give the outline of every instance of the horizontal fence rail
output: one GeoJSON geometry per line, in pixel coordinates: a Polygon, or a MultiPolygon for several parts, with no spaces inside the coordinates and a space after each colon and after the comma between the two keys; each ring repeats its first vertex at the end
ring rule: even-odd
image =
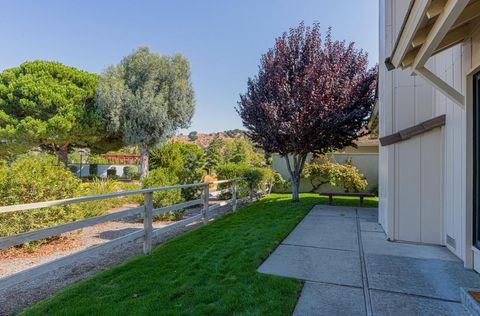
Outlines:
{"type": "Polygon", "coordinates": [[[169,190],[203,186],[227,183],[234,181],[243,180],[247,180],[244,178],[236,178],[238,179],[223,180],[190,184],[160,187],[158,188],[152,188],[126,191],[104,194],[57,200],[51,201],[22,204],[7,206],[0,206],[0,213],[14,212],[17,211],[34,209],[57,206],[61,206],[70,204],[117,197],[140,194],[150,193],[169,190]]]}
{"type": "Polygon", "coordinates": [[[253,199],[253,190],[250,186],[238,188],[238,181],[247,180],[243,178],[236,178],[234,179],[152,188],[73,198],[0,207],[0,213],[6,213],[58,206],[62,206],[71,204],[138,194],[144,194],[144,205],[108,214],[88,218],[31,231],[19,233],[11,236],[0,237],[0,249],[3,249],[54,236],[87,227],[111,221],[129,217],[136,217],[143,218],[143,229],[98,245],[82,250],[68,256],[60,258],[33,268],[28,269],[0,279],[0,288],[26,280],[32,277],[55,269],[59,267],[73,262],[85,256],[90,256],[112,247],[131,241],[143,241],[143,254],[150,254],[152,247],[152,238],[160,236],[176,228],[185,226],[200,221],[207,225],[209,218],[208,211],[215,207],[209,207],[209,199],[225,193],[231,193],[231,199],[226,203],[231,205],[234,212],[237,208],[237,195],[239,191],[249,190],[249,200],[253,199]],[[202,187],[203,192],[201,198],[158,208],[153,207],[153,193],[168,190],[187,188],[202,187]],[[157,229],[153,229],[153,216],[193,206],[202,206],[200,214],[189,217],[157,229]],[[230,188],[210,192],[210,186],[231,183],[230,188]]]}
{"type": "Polygon", "coordinates": [[[45,228],[26,232],[4,237],[0,237],[0,249],[2,249],[17,245],[20,245],[24,243],[46,238],[58,235],[75,230],[119,219],[136,215],[143,215],[144,211],[144,206],[142,206],[109,214],[98,216],[76,221],[45,228]]]}

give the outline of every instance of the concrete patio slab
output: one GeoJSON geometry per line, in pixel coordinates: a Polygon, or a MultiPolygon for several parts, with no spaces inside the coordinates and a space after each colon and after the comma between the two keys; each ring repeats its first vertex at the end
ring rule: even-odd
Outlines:
{"type": "Polygon", "coordinates": [[[363,290],[359,288],[348,287],[335,285],[306,282],[293,315],[300,316],[329,315],[365,315],[365,308],[363,290]]]}
{"type": "Polygon", "coordinates": [[[307,214],[303,221],[298,224],[297,227],[303,227],[307,228],[314,227],[320,230],[325,230],[336,231],[339,229],[345,230],[343,231],[357,232],[357,225],[355,217],[330,216],[320,216],[309,214],[307,214]]]}
{"type": "MultiPolygon", "coordinates": [[[[344,232],[333,238],[325,240],[320,237],[316,237],[312,238],[307,235],[293,235],[289,238],[285,240],[284,244],[289,245],[307,246],[328,249],[339,250],[358,251],[358,243],[357,236],[352,233],[344,232]]],[[[318,235],[322,236],[329,235],[325,232],[318,235]]]]}
{"type": "Polygon", "coordinates": [[[378,219],[378,210],[375,208],[357,208],[357,214],[359,218],[368,219],[378,219]]]}
{"type": "Polygon", "coordinates": [[[360,224],[361,231],[370,232],[377,232],[384,233],[384,231],[380,224],[376,223],[378,222],[361,221],[360,224]]]}
{"type": "Polygon", "coordinates": [[[365,222],[378,223],[378,217],[365,217],[363,218],[358,218],[358,219],[360,223],[365,222]]]}
{"type": "Polygon", "coordinates": [[[366,265],[369,285],[371,289],[377,289],[395,292],[418,295],[441,299],[460,301],[460,287],[480,287],[480,278],[475,272],[465,269],[462,263],[456,261],[432,259],[421,259],[408,257],[366,254],[366,265]]]}
{"type": "Polygon", "coordinates": [[[356,252],[340,250],[324,249],[300,246],[280,245],[259,268],[258,271],[262,273],[277,275],[295,278],[304,280],[345,285],[361,287],[362,283],[361,270],[359,264],[358,254],[356,252]]]}
{"type": "Polygon", "coordinates": [[[354,218],[313,216],[299,224],[283,242],[283,244],[307,246],[345,250],[358,251],[358,246],[357,225],[354,218]]]}
{"type": "Polygon", "coordinates": [[[330,216],[349,217],[354,218],[357,216],[356,213],[356,209],[351,207],[334,206],[318,205],[317,205],[310,211],[309,215],[323,215],[330,216]]]}
{"type": "MultiPolygon", "coordinates": [[[[460,262],[460,260],[444,247],[414,244],[410,243],[392,242],[388,241],[386,235],[382,232],[362,231],[362,240],[364,252],[367,254],[378,254],[387,255],[408,257],[426,259],[434,259],[456,261],[460,262]]],[[[359,223],[362,224],[372,224],[370,223],[359,223]]]]}
{"type": "Polygon", "coordinates": [[[414,315],[431,316],[447,316],[456,315],[460,316],[465,315],[465,316],[470,315],[466,310],[461,303],[444,301],[440,300],[402,294],[372,290],[370,293],[371,297],[372,309],[374,315],[379,316],[414,315]]]}
{"type": "Polygon", "coordinates": [[[300,298],[295,309],[294,315],[468,315],[461,302],[460,288],[480,288],[480,276],[474,272],[464,268],[462,262],[444,247],[395,242],[388,242],[382,228],[377,222],[377,209],[331,206],[323,205],[314,207],[311,211],[259,268],[258,272],[300,279],[306,282],[300,298]]]}

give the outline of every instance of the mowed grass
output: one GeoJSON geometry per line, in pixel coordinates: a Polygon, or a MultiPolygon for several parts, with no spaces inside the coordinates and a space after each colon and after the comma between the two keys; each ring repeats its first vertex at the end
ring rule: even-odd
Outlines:
{"type": "MultiPolygon", "coordinates": [[[[289,194],[272,194],[267,197],[244,207],[235,213],[226,215],[209,224],[179,236],[153,250],[150,255],[136,257],[123,264],[99,273],[59,292],[52,297],[23,311],[23,315],[216,315],[291,315],[303,285],[301,281],[257,273],[256,269],[309,211],[315,204],[326,204],[328,200],[315,194],[301,194],[301,202],[291,203],[289,194]]],[[[336,205],[358,205],[358,199],[336,198],[336,205]]],[[[366,199],[365,204],[372,207],[377,205],[377,199],[366,199]]]]}

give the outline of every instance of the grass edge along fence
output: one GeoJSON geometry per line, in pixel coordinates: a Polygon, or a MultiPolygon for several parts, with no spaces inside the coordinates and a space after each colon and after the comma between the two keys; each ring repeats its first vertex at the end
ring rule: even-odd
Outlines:
{"type": "Polygon", "coordinates": [[[220,194],[230,192],[232,196],[228,204],[232,205],[232,212],[237,210],[237,193],[243,190],[249,190],[249,198],[253,200],[253,190],[251,186],[245,187],[238,187],[237,182],[246,178],[236,178],[234,179],[161,187],[127,191],[50,201],[6,206],[0,207],[0,213],[4,213],[36,209],[55,206],[60,206],[96,200],[106,199],[129,195],[144,194],[144,204],[138,207],[131,208],[117,212],[35,230],[4,237],[0,237],[0,249],[4,249],[21,244],[46,238],[110,221],[133,216],[142,216],[144,225],[143,230],[137,231],[98,245],[82,250],[70,255],[13,274],[0,279],[0,288],[27,280],[33,276],[47,272],[73,262],[78,258],[93,255],[101,252],[105,249],[124,243],[132,241],[143,241],[143,253],[147,255],[152,251],[152,239],[170,231],[175,228],[184,226],[201,220],[206,225],[209,219],[209,199],[220,194]],[[202,186],[203,192],[202,196],[198,199],[158,208],[153,207],[153,192],[202,186]],[[157,229],[153,229],[153,216],[172,211],[198,205],[202,205],[201,213],[157,229]],[[211,185],[231,183],[231,188],[210,192],[211,185]]]}

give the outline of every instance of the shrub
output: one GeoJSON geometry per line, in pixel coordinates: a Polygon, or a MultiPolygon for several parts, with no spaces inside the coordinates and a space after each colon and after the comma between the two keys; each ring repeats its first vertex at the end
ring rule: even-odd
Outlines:
{"type": "Polygon", "coordinates": [[[75,165],[71,165],[67,167],[69,168],[68,169],[75,175],[79,170],[79,168],[75,165]]]}
{"type": "MultiPolygon", "coordinates": [[[[79,196],[97,195],[130,190],[137,190],[141,188],[140,183],[126,183],[109,179],[103,180],[98,178],[93,181],[80,184],[80,189],[79,196]]],[[[105,199],[91,201],[78,204],[77,205],[85,210],[85,216],[88,217],[101,215],[110,209],[121,206],[127,203],[134,203],[143,204],[143,194],[134,195],[105,199]]]]}
{"type": "Polygon", "coordinates": [[[101,180],[102,178],[98,176],[94,175],[87,175],[89,176],[85,176],[80,179],[84,182],[90,182],[96,180],[101,180]]]}
{"type": "MultiPolygon", "coordinates": [[[[0,164],[0,205],[10,205],[62,199],[79,196],[102,194],[127,190],[139,189],[140,185],[134,182],[126,183],[110,180],[95,180],[91,182],[83,183],[72,174],[69,169],[57,164],[57,160],[54,156],[38,155],[34,157],[24,156],[15,160],[9,168],[6,164],[0,164]]],[[[128,203],[143,203],[143,195],[130,196],[92,201],[58,207],[53,207],[0,214],[0,236],[6,236],[65,223],[103,214],[107,210],[128,203]]],[[[25,244],[25,249],[32,250],[46,241],[42,240],[25,244]]]]}
{"type": "Polygon", "coordinates": [[[279,173],[274,171],[269,168],[253,168],[246,171],[245,176],[249,184],[254,190],[259,190],[267,194],[269,194],[274,185],[278,182],[281,182],[283,179],[279,173]]]}
{"type": "Polygon", "coordinates": [[[225,164],[217,166],[216,173],[219,180],[233,179],[234,178],[244,177],[245,174],[249,169],[248,165],[244,164],[228,163],[225,164]]]}
{"type": "Polygon", "coordinates": [[[274,171],[274,183],[273,187],[281,188],[282,189],[286,187],[291,188],[291,183],[283,178],[281,174],[278,172],[274,171]]]}
{"type": "MultiPolygon", "coordinates": [[[[250,168],[245,164],[229,163],[217,166],[216,171],[217,176],[218,180],[225,180],[244,177],[247,172],[250,168]]],[[[231,183],[224,183],[218,185],[218,190],[225,189],[231,187],[231,183]]],[[[248,187],[248,183],[245,181],[237,181],[237,187],[248,187]]],[[[218,198],[223,199],[231,199],[231,193],[225,193],[218,198]]],[[[238,197],[243,197],[248,195],[248,191],[243,190],[239,192],[238,197]]]]}
{"type": "MultiPolygon", "coordinates": [[[[150,152],[150,159],[151,169],[162,168],[171,173],[178,178],[178,184],[184,184],[200,182],[203,176],[203,170],[205,163],[204,153],[203,149],[196,145],[173,141],[157,149],[150,152]]],[[[195,187],[193,188],[185,188],[180,191],[184,200],[191,200],[199,197],[201,191],[195,187]]]]}
{"type": "Polygon", "coordinates": [[[118,179],[117,175],[117,171],[115,167],[111,167],[107,169],[107,178],[112,179],[118,179]]]}
{"type": "Polygon", "coordinates": [[[181,155],[180,149],[181,143],[179,142],[170,142],[158,148],[150,151],[149,162],[150,171],[158,168],[162,168],[170,170],[171,172],[175,174],[182,169],[183,165],[183,158],[181,155]]]}
{"type": "Polygon", "coordinates": [[[357,192],[364,191],[368,184],[365,178],[356,167],[349,162],[342,164],[336,163],[331,161],[325,157],[318,157],[305,165],[304,173],[304,177],[310,180],[313,188],[312,191],[317,191],[323,183],[338,187],[343,187],[346,192],[357,192]]]}
{"type": "Polygon", "coordinates": [[[90,164],[89,167],[89,174],[92,176],[97,176],[98,172],[98,165],[96,164],[90,164]]]}
{"type": "MultiPolygon", "coordinates": [[[[43,155],[38,155],[34,157],[24,156],[14,161],[10,167],[4,164],[0,165],[0,205],[10,205],[36,202],[69,198],[77,195],[80,182],[70,171],[62,165],[57,165],[57,159],[51,156],[43,155]]],[[[54,207],[0,214],[0,236],[6,236],[22,232],[38,229],[84,218],[86,215],[82,209],[73,205],[54,207]]],[[[40,242],[30,243],[30,247],[36,245],[40,242]]]]}
{"type": "MultiPolygon", "coordinates": [[[[283,180],[279,174],[269,168],[251,167],[245,164],[241,164],[227,163],[228,164],[221,165],[217,167],[217,175],[219,180],[224,180],[236,178],[247,178],[247,181],[238,181],[238,187],[250,187],[256,190],[262,191],[268,194],[277,181],[283,180]]],[[[228,183],[224,184],[220,184],[218,189],[221,190],[230,187],[232,183],[228,183]]],[[[230,193],[220,195],[221,199],[227,199],[231,197],[230,193]]],[[[239,197],[247,196],[249,192],[244,190],[239,193],[239,197]]]]}
{"type": "MultiPolygon", "coordinates": [[[[143,179],[143,188],[155,188],[173,185],[178,184],[178,178],[168,170],[163,168],[157,168],[149,172],[148,176],[143,179]]],[[[183,201],[180,189],[173,189],[171,190],[159,191],[153,193],[153,203],[155,208],[158,208],[179,203],[183,201]]],[[[164,220],[164,219],[179,218],[184,211],[180,210],[178,211],[174,211],[163,214],[159,214],[155,219],[164,220]]]]}
{"type": "Polygon", "coordinates": [[[133,179],[139,179],[140,175],[139,168],[136,166],[127,166],[123,168],[123,176],[128,179],[132,180],[133,179]]]}
{"type": "Polygon", "coordinates": [[[53,156],[43,155],[38,155],[34,157],[28,156],[23,156],[14,161],[10,167],[5,164],[0,164],[1,171],[0,182],[0,201],[1,205],[6,205],[27,203],[72,197],[80,182],[77,178],[74,177],[68,169],[57,164],[57,160],[53,156]]]}
{"type": "Polygon", "coordinates": [[[73,151],[75,152],[69,153],[68,158],[69,163],[80,163],[80,155],[77,151],[73,151]]]}
{"type": "MultiPolygon", "coordinates": [[[[184,184],[201,182],[204,174],[203,170],[205,165],[205,160],[204,153],[203,149],[198,146],[194,144],[187,144],[183,143],[180,147],[180,152],[183,158],[183,163],[182,168],[177,174],[180,184],[184,184]]],[[[183,199],[187,201],[199,198],[202,192],[200,187],[193,187],[189,188],[184,188],[181,190],[183,199]]]]}

